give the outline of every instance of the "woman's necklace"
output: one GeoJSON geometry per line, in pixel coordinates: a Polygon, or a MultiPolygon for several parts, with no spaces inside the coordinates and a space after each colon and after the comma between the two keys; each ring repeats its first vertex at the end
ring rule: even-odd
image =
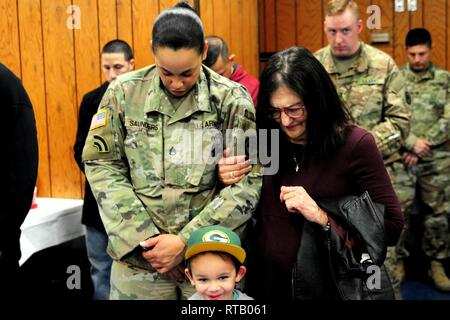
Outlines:
{"type": "Polygon", "coordinates": [[[295,163],[295,172],[298,172],[300,168],[300,167],[294,152],[293,153],[293,159],[295,163]]]}
{"type": "Polygon", "coordinates": [[[305,152],[304,148],[302,148],[303,150],[302,149],[299,155],[298,153],[296,157],[296,151],[293,147],[292,144],[290,147],[292,154],[295,165],[295,172],[299,172],[300,171],[300,167],[304,160],[305,152]],[[298,161],[297,156],[300,156],[300,161],[298,161]]]}

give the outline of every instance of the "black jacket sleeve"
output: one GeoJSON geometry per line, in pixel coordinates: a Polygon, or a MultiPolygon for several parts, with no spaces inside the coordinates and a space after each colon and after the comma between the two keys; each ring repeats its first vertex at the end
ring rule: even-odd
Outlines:
{"type": "Polygon", "coordinates": [[[356,145],[349,160],[351,171],[356,179],[356,183],[359,187],[359,192],[367,191],[373,201],[385,206],[385,215],[384,219],[386,240],[387,245],[392,246],[396,244],[398,240],[403,227],[404,221],[399,202],[388,174],[385,168],[380,152],[377,147],[374,139],[371,134],[365,134],[362,138],[356,145]]]}
{"type": "Polygon", "coordinates": [[[74,156],[75,160],[79,167],[82,172],[84,172],[84,166],[82,160],[82,153],[87,136],[89,129],[90,122],[88,110],[89,102],[90,99],[86,96],[84,96],[80,106],[79,112],[78,123],[76,138],[74,146],[74,156]]]}
{"type": "Polygon", "coordinates": [[[0,166],[3,171],[3,178],[0,182],[0,251],[11,250],[15,252],[11,253],[17,256],[19,251],[20,228],[31,206],[34,188],[36,184],[38,164],[38,146],[36,125],[32,105],[20,79],[4,66],[0,64],[0,104],[4,118],[0,130],[0,135],[3,140],[3,153],[0,159],[0,166]]]}
{"type": "Polygon", "coordinates": [[[89,130],[91,122],[93,116],[96,112],[99,104],[108,86],[108,83],[104,83],[103,85],[96,89],[88,93],[84,96],[82,101],[80,105],[78,121],[78,125],[76,137],[74,147],[74,157],[81,171],[84,172],[84,166],[82,160],[82,153],[89,130]]]}

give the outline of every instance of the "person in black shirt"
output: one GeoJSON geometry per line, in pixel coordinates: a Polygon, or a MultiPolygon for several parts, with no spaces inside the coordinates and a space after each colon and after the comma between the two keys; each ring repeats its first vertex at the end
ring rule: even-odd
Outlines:
{"type": "Polygon", "coordinates": [[[0,103],[3,120],[0,129],[0,135],[3,140],[0,163],[3,173],[0,185],[0,296],[5,295],[11,296],[20,292],[19,261],[21,256],[20,245],[21,226],[31,206],[33,194],[36,183],[38,167],[38,149],[37,132],[32,104],[20,79],[0,62],[0,103]]]}
{"type": "MultiPolygon", "coordinates": [[[[103,47],[101,58],[102,69],[106,77],[107,81],[96,89],[88,93],[84,96],[80,106],[79,112],[78,127],[74,149],[74,157],[80,169],[84,172],[84,166],[82,162],[82,153],[91,123],[92,117],[96,112],[101,100],[111,81],[115,80],[117,76],[128,72],[134,69],[134,61],[132,49],[125,41],[119,40],[112,40],[103,47]]],[[[96,201],[87,180],[85,181],[85,192],[82,216],[82,222],[86,227],[86,245],[88,256],[91,266],[91,277],[94,287],[94,300],[108,300],[110,288],[110,276],[112,260],[106,251],[108,242],[108,238],[99,213],[96,201]]]]}

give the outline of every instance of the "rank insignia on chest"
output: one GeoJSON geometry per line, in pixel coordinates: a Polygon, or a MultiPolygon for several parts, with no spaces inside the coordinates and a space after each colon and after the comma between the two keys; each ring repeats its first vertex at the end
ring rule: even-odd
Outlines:
{"type": "Polygon", "coordinates": [[[409,92],[405,92],[405,99],[408,104],[411,104],[411,96],[409,92]]]}

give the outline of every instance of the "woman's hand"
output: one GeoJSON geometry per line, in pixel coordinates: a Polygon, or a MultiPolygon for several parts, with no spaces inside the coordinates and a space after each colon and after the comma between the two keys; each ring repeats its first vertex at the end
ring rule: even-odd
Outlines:
{"type": "Polygon", "coordinates": [[[304,188],[300,186],[295,186],[293,187],[281,186],[280,200],[284,202],[289,212],[302,214],[308,221],[319,224],[323,227],[327,226],[328,220],[328,216],[317,204],[309,195],[304,188]]]}
{"type": "Polygon", "coordinates": [[[230,156],[230,151],[228,148],[224,150],[223,158],[219,160],[218,165],[218,171],[219,179],[225,186],[231,185],[240,181],[247,173],[251,171],[251,165],[249,160],[245,160],[245,156],[230,156]]]}

